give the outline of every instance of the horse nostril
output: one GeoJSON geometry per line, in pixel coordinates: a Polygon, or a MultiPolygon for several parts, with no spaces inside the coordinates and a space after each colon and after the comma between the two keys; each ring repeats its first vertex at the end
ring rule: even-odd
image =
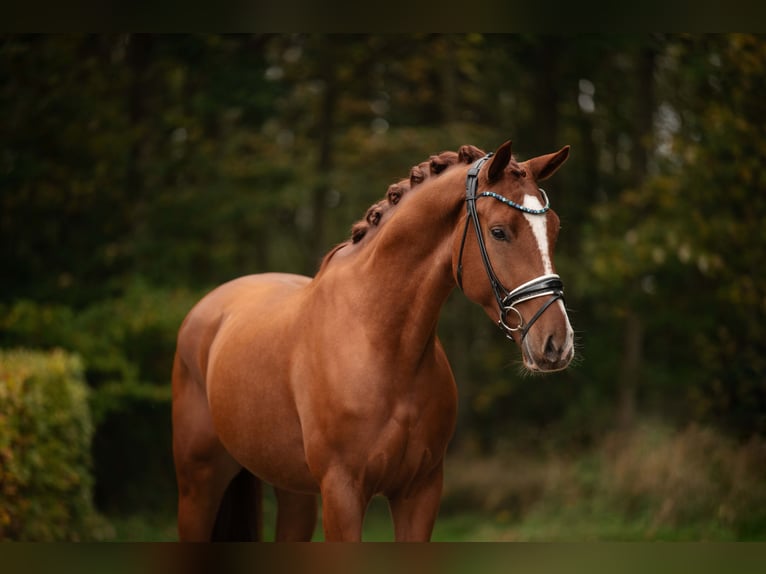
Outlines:
{"type": "Polygon", "coordinates": [[[556,362],[559,358],[559,349],[555,343],[552,334],[547,338],[544,350],[544,355],[545,359],[551,362],[556,362]]]}

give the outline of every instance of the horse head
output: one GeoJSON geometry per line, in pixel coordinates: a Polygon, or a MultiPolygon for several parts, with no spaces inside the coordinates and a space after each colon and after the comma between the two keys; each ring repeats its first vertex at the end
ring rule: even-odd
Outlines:
{"type": "Polygon", "coordinates": [[[453,274],[468,298],[481,305],[506,334],[520,346],[525,367],[531,371],[549,372],[565,369],[574,356],[573,332],[563,302],[563,285],[553,266],[553,253],[560,225],[559,218],[550,207],[547,195],[537,184],[555,173],[568,157],[569,147],[519,163],[511,155],[511,141],[500,146],[495,152],[477,160],[469,171],[466,186],[466,218],[464,226],[458,224],[453,235],[453,274]]]}

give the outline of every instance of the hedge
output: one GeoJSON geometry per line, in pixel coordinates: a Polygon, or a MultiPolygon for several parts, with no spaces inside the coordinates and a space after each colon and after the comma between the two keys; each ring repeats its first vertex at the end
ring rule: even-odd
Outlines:
{"type": "Polygon", "coordinates": [[[92,449],[94,466],[93,473],[95,479],[94,500],[98,509],[110,516],[132,514],[138,512],[167,514],[175,511],[177,495],[172,453],[171,410],[171,391],[169,383],[163,386],[147,383],[123,381],[106,383],[92,391],[90,404],[96,428],[92,449]]]}
{"type": "Polygon", "coordinates": [[[46,350],[61,348],[81,357],[90,391],[89,402],[95,431],[91,450],[94,500],[97,510],[106,514],[143,512],[164,513],[173,508],[177,497],[171,447],[171,416],[170,379],[177,333],[185,314],[205,292],[152,286],[136,277],[126,283],[122,292],[112,298],[92,301],[87,306],[75,309],[62,304],[24,300],[0,302],[0,348],[32,347],[46,350]]]}
{"type": "Polygon", "coordinates": [[[78,357],[59,350],[47,352],[21,350],[0,350],[0,540],[41,541],[68,541],[95,540],[108,536],[108,525],[95,511],[92,500],[91,447],[93,428],[88,402],[88,389],[84,380],[82,363],[78,357]]]}

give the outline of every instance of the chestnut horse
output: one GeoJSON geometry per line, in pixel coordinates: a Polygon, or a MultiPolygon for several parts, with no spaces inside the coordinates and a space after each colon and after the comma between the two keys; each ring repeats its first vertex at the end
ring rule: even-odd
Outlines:
{"type": "Polygon", "coordinates": [[[173,370],[173,449],[179,491],[178,526],[180,540],[256,539],[261,535],[260,502],[262,480],[274,486],[278,506],[276,540],[310,540],[317,521],[317,493],[322,496],[322,522],[326,541],[360,541],[365,510],[372,497],[380,493],[388,499],[396,541],[429,541],[440,503],[445,451],[455,428],[457,397],[454,376],[436,333],[440,311],[456,283],[520,346],[525,366],[535,372],[563,370],[574,356],[573,333],[563,303],[563,287],[551,260],[560,222],[537,183],[551,176],[567,158],[570,147],[520,163],[512,157],[510,141],[473,162],[477,149],[466,145],[443,162],[431,161],[432,174],[405,195],[389,193],[389,204],[370,220],[369,228],[329,253],[315,278],[279,273],[245,276],[214,289],[191,310],[180,328],[173,370]]]}

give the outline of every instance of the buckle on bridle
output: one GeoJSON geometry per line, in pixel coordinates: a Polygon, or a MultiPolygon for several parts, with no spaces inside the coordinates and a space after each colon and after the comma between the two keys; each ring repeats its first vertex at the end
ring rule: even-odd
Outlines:
{"type": "Polygon", "coordinates": [[[508,307],[503,307],[498,321],[498,325],[504,332],[507,338],[513,340],[512,334],[524,328],[524,324],[523,317],[519,311],[514,306],[506,306],[508,307]],[[514,327],[509,326],[506,321],[507,313],[511,310],[515,312],[518,318],[518,326],[514,327]]]}

